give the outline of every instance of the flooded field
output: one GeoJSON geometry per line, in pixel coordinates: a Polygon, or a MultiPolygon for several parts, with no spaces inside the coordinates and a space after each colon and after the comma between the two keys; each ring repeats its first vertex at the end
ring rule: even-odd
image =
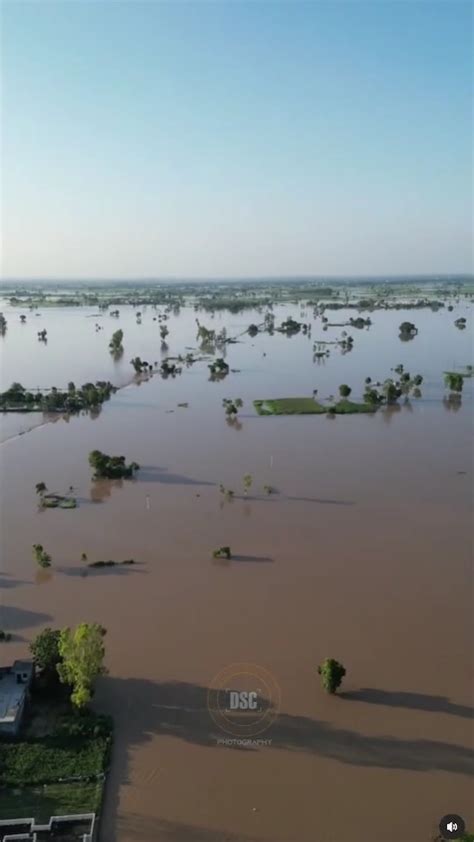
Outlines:
{"type": "MultiPolygon", "coordinates": [[[[44,308],[38,315],[1,304],[9,326],[1,339],[1,391],[16,381],[31,389],[104,379],[123,387],[94,414],[49,419],[40,414],[2,414],[0,627],[13,633],[13,641],[1,645],[1,662],[28,655],[28,643],[41,628],[94,620],[106,626],[108,676],[100,680],[94,704],[115,716],[116,738],[101,831],[103,842],[432,842],[443,814],[460,813],[472,830],[472,571],[472,378],[465,378],[461,402],[449,403],[442,373],[472,364],[471,303],[463,298],[452,309],[373,311],[369,329],[344,328],[355,338],[352,352],[331,345],[328,358],[313,360],[313,342],[339,338],[344,327],[324,327],[311,308],[292,304],[274,306],[276,327],[289,316],[312,325],[311,335],[242,335],[250,323],[262,324],[262,312],[208,314],[188,306],[168,318],[167,349],[162,350],[155,310],[144,305],[140,325],[133,307],[120,307],[119,319],[92,308],[44,308]],[[208,689],[219,671],[242,662],[267,671],[281,691],[280,711],[263,736],[268,745],[228,745],[208,710],[208,689]],[[347,383],[361,401],[366,377],[383,382],[398,364],[423,377],[421,395],[366,415],[258,417],[252,401],[266,398],[338,395],[339,384],[347,383]],[[152,362],[197,348],[195,321],[241,339],[224,350],[230,372],[221,382],[209,381],[208,359],[195,363],[176,377],[135,382],[130,360],[137,355],[152,362]],[[87,455],[94,449],[125,456],[142,466],[135,480],[93,481],[87,455]],[[323,693],[315,667],[327,656],[339,659],[348,669],[341,691],[335,698],[323,693]],[[79,507],[71,511],[38,509],[35,488],[37,482],[62,495],[73,485],[79,507]],[[84,572],[81,553],[92,559],[136,559],[136,566],[84,572]],[[52,556],[52,568],[39,571],[31,557],[31,544],[40,542],[52,556]],[[124,353],[117,362],[108,351],[110,336],[122,328],[124,353]],[[244,404],[233,422],[226,417],[221,400],[240,397],[244,404]],[[414,321],[419,333],[409,341],[399,340],[399,324],[414,321]],[[212,550],[229,544],[232,561],[212,560],[212,550]],[[243,475],[252,474],[252,486],[244,494],[243,475]],[[465,331],[453,326],[458,317],[468,318],[465,331]],[[233,500],[220,493],[219,484],[234,491],[233,500]],[[37,331],[47,329],[48,343],[38,342],[37,331]]],[[[325,313],[331,323],[344,323],[358,312],[344,309],[325,313]]]]}

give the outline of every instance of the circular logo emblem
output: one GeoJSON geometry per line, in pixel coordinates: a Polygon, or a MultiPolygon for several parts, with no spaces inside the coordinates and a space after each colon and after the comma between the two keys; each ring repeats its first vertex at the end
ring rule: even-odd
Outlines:
{"type": "Polygon", "coordinates": [[[263,667],[247,663],[234,663],[223,669],[215,676],[208,689],[207,706],[213,721],[223,732],[234,737],[246,738],[256,737],[268,729],[277,717],[280,709],[281,695],[280,688],[272,675],[263,667]]]}

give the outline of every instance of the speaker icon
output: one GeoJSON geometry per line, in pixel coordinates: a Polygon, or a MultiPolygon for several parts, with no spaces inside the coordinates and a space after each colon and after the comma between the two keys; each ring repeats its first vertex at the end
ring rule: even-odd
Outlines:
{"type": "Polygon", "coordinates": [[[447,814],[440,820],[439,827],[441,835],[445,840],[454,839],[460,840],[465,831],[465,822],[461,816],[454,814],[447,814]]]}

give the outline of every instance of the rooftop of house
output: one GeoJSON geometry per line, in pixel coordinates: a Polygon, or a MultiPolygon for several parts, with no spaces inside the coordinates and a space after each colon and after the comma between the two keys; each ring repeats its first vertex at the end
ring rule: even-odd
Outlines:
{"type": "Polygon", "coordinates": [[[21,708],[24,699],[25,693],[29,686],[33,675],[33,666],[32,662],[26,661],[15,661],[11,667],[0,667],[0,725],[5,724],[14,723],[21,708]]]}
{"type": "Polygon", "coordinates": [[[48,842],[52,840],[56,842],[91,842],[94,833],[95,813],[88,813],[66,816],[54,816],[45,824],[36,824],[33,818],[0,821],[0,842],[11,842],[23,840],[27,842],[48,842]]]}

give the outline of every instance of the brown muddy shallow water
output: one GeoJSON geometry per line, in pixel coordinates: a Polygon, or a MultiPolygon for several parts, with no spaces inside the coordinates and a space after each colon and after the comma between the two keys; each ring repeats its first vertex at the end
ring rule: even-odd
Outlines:
{"type": "MultiPolygon", "coordinates": [[[[430,842],[444,813],[460,813],[473,829],[472,792],[472,424],[471,384],[466,381],[461,408],[454,412],[443,405],[442,369],[470,362],[471,338],[451,325],[458,313],[373,313],[370,331],[354,332],[355,350],[344,356],[334,353],[323,366],[312,364],[311,343],[304,337],[259,337],[228,349],[228,363],[241,370],[220,383],[209,383],[204,365],[186,370],[175,380],[154,379],[118,392],[95,419],[80,417],[45,425],[17,438],[12,421],[0,451],[2,474],[2,545],[0,627],[13,631],[14,641],[1,649],[2,662],[27,654],[28,641],[44,626],[99,620],[107,629],[107,676],[97,685],[96,704],[116,717],[116,740],[101,832],[103,842],[430,842]],[[372,416],[258,418],[251,405],[253,398],[336,392],[341,381],[353,385],[355,396],[366,374],[383,379],[398,362],[425,376],[422,399],[372,416]],[[220,669],[243,661],[267,670],[281,689],[281,709],[264,736],[271,744],[247,747],[218,744],[223,736],[207,710],[207,690],[220,669]],[[125,455],[143,466],[136,481],[92,483],[86,455],[94,448],[125,455]],[[79,509],[37,511],[34,489],[40,480],[59,493],[74,484],[79,498],[79,509]],[[326,656],[337,657],[348,669],[339,698],[324,695],[315,668],[326,656]],[[136,567],[82,574],[81,552],[93,558],[137,559],[136,567]],[[239,427],[227,425],[220,401],[227,396],[244,398],[239,427]],[[30,544],[40,541],[54,559],[51,573],[36,572],[30,544]],[[418,323],[421,333],[410,343],[399,342],[396,327],[405,317],[418,323]],[[237,558],[229,563],[214,563],[211,550],[227,543],[237,558]],[[237,499],[227,503],[218,492],[219,482],[235,490],[237,499]],[[245,498],[242,476],[249,471],[255,482],[245,498]],[[262,485],[271,483],[280,493],[266,497],[262,485]]],[[[124,328],[127,359],[160,347],[151,318],[138,328],[131,313],[100,333],[102,345],[79,347],[85,312],[48,313],[45,319],[51,339],[40,351],[10,316],[2,367],[3,383],[19,380],[29,386],[87,380],[107,376],[119,383],[130,378],[126,361],[114,379],[105,347],[112,329],[124,328]]],[[[186,310],[170,324],[170,353],[195,344],[194,313],[186,310]]],[[[229,315],[215,318],[236,332],[255,318],[229,315]]],[[[284,311],[299,317],[299,307],[284,311]]]]}

